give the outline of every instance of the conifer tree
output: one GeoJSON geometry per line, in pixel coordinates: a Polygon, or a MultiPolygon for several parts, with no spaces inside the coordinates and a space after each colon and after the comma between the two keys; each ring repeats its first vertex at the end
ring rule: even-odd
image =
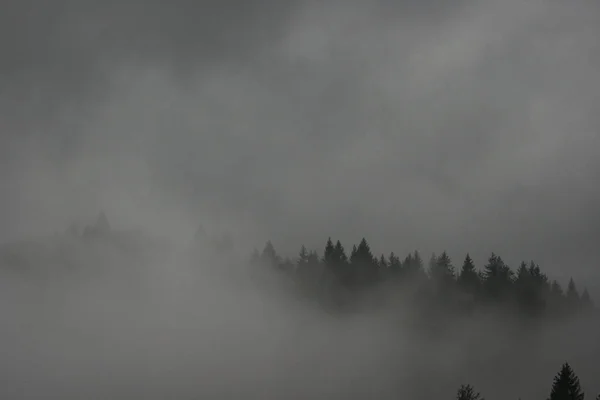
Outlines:
{"type": "Polygon", "coordinates": [[[423,265],[423,260],[418,250],[415,250],[413,254],[413,264],[415,271],[423,273],[424,272],[423,265]]]}
{"type": "Polygon", "coordinates": [[[334,246],[330,236],[326,243],[326,244],[323,257],[323,262],[329,267],[333,267],[334,261],[334,246]]]}
{"type": "Polygon", "coordinates": [[[348,258],[345,252],[345,250],[343,246],[339,240],[338,240],[335,245],[333,251],[333,257],[334,263],[338,268],[342,268],[347,264],[348,260],[348,258]]]}
{"type": "Polygon", "coordinates": [[[352,271],[348,266],[348,259],[343,246],[338,239],[334,245],[330,236],[326,243],[326,244],[322,261],[325,266],[338,280],[340,282],[344,284],[349,284],[352,279],[352,271]]]}
{"type": "Polygon", "coordinates": [[[529,266],[523,261],[520,265],[517,271],[514,283],[517,303],[521,310],[529,314],[535,315],[542,311],[545,304],[541,294],[547,283],[547,278],[540,271],[539,267],[532,260],[529,266]]]}
{"type": "Polygon", "coordinates": [[[391,252],[388,258],[389,268],[391,273],[395,275],[399,274],[401,271],[402,266],[401,263],[400,259],[396,256],[394,252],[391,252]]]}
{"type": "Polygon", "coordinates": [[[298,256],[297,265],[299,267],[301,267],[307,264],[308,263],[308,259],[309,253],[305,246],[303,245],[302,245],[298,256]]]}
{"type": "Polygon", "coordinates": [[[565,363],[558,374],[554,378],[552,389],[548,400],[584,400],[584,394],[581,389],[579,379],[575,374],[571,367],[568,363],[565,363]]]}
{"type": "Polygon", "coordinates": [[[455,274],[454,267],[450,258],[446,251],[444,251],[435,259],[435,263],[433,267],[433,278],[445,284],[455,279],[455,274]]]}
{"type": "Polygon", "coordinates": [[[467,253],[459,274],[458,278],[458,282],[461,289],[470,294],[476,294],[478,291],[480,283],[480,280],[473,261],[469,254],[467,253]]]}
{"type": "Polygon", "coordinates": [[[308,262],[310,265],[317,266],[319,263],[319,258],[318,254],[316,250],[310,250],[308,256],[308,262]]]}
{"type": "Polygon", "coordinates": [[[475,392],[475,390],[473,386],[469,385],[463,385],[465,384],[461,385],[457,392],[456,399],[459,400],[485,400],[481,396],[479,392],[475,392]]]}
{"type": "Polygon", "coordinates": [[[410,278],[415,279],[421,279],[426,278],[426,273],[424,269],[424,264],[419,251],[415,250],[415,251],[407,256],[404,261],[402,267],[406,272],[410,278]]]}
{"type": "Polygon", "coordinates": [[[262,262],[266,263],[268,265],[275,266],[279,266],[280,262],[280,259],[275,250],[273,245],[271,241],[269,241],[271,240],[267,241],[260,256],[262,262]]]}
{"type": "Polygon", "coordinates": [[[387,280],[390,276],[389,261],[385,256],[384,254],[381,254],[378,261],[377,265],[378,273],[378,277],[383,281],[387,280]]]}
{"type": "Polygon", "coordinates": [[[523,260],[520,265],[517,269],[515,281],[515,284],[518,286],[526,287],[529,283],[530,274],[527,265],[523,260]]]}
{"type": "Polygon", "coordinates": [[[350,257],[350,262],[354,275],[355,283],[361,286],[371,284],[378,280],[378,260],[373,255],[369,245],[365,238],[362,238],[358,246],[355,246],[350,257]]]}
{"type": "Polygon", "coordinates": [[[298,258],[296,263],[295,274],[298,280],[304,283],[308,283],[311,267],[309,263],[309,252],[306,247],[302,245],[298,255],[298,258]]]}
{"type": "Polygon", "coordinates": [[[483,273],[484,279],[484,285],[488,294],[491,298],[498,299],[503,298],[511,287],[513,280],[514,272],[504,262],[501,257],[493,253],[492,253],[488,260],[488,263],[485,265],[483,273]]]}
{"type": "Polygon", "coordinates": [[[580,297],[574,281],[573,278],[570,278],[567,288],[566,297],[568,305],[571,308],[577,308],[579,305],[580,301],[580,297]]]}
{"type": "Polygon", "coordinates": [[[380,259],[379,257],[378,265],[380,269],[386,269],[389,267],[388,262],[384,254],[381,254],[380,259]]]}

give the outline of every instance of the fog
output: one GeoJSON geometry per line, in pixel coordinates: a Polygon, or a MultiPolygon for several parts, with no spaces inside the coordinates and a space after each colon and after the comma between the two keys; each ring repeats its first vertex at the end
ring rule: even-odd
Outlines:
{"type": "MultiPolygon", "coordinates": [[[[456,320],[443,336],[422,337],[410,328],[410,303],[376,312],[334,316],[294,295],[274,271],[243,269],[204,258],[204,266],[197,257],[172,253],[160,262],[134,265],[121,254],[106,247],[102,251],[114,253],[100,262],[96,256],[94,267],[84,261],[77,270],[61,274],[46,274],[3,271],[0,298],[2,318],[2,398],[13,399],[57,397],[64,398],[295,398],[428,398],[451,397],[460,383],[471,382],[491,400],[509,397],[536,398],[547,395],[553,377],[565,359],[572,363],[588,392],[597,391],[597,337],[600,325],[588,319],[558,325],[550,323],[523,332],[510,320],[494,315],[456,320]]],[[[90,257],[93,245],[82,243],[88,253],[80,255],[90,257]]]]}
{"type": "Polygon", "coordinates": [[[457,321],[442,339],[419,337],[402,321],[413,310],[410,304],[347,316],[335,316],[291,294],[286,280],[258,272],[247,261],[251,250],[271,239],[280,253],[295,257],[301,244],[321,252],[328,236],[339,238],[348,248],[366,236],[377,254],[449,251],[456,264],[468,251],[480,268],[493,250],[514,267],[523,259],[538,261],[550,278],[565,282],[572,276],[596,298],[600,298],[600,277],[596,252],[598,229],[600,122],[596,108],[600,91],[599,5],[590,1],[521,0],[391,1],[230,0],[193,2],[61,0],[51,2],[6,0],[0,18],[0,242],[29,260],[22,271],[3,264],[0,280],[2,398],[38,398],[430,398],[453,395],[461,383],[472,383],[487,399],[547,397],[553,377],[565,360],[571,362],[590,398],[600,390],[595,384],[598,324],[586,320],[537,326],[524,346],[512,321],[496,315],[457,321]],[[158,241],[142,256],[61,236],[68,226],[85,227],[103,209],[115,230],[138,230],[158,241]],[[210,235],[231,234],[236,247],[233,261],[188,252],[200,224],[210,235]],[[62,251],[58,262],[37,244],[62,251]]]}

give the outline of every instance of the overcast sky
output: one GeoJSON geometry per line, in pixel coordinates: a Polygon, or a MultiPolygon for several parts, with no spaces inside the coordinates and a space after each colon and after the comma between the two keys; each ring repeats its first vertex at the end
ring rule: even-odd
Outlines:
{"type": "Polygon", "coordinates": [[[293,253],[301,243],[321,249],[328,236],[341,239],[348,248],[366,235],[376,252],[449,251],[458,264],[469,250],[480,265],[492,250],[513,263],[532,258],[556,276],[580,275],[600,277],[596,246],[600,237],[600,112],[600,3],[588,0],[464,0],[328,1],[292,0],[119,1],[99,0],[5,0],[0,15],[0,238],[6,240],[63,229],[73,220],[86,221],[103,208],[114,226],[141,226],[178,238],[188,237],[202,220],[208,229],[229,229],[261,246],[270,237],[281,251],[293,253]]]}

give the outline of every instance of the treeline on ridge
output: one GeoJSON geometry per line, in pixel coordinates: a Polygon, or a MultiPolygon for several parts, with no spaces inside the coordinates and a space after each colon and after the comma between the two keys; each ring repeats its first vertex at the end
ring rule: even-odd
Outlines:
{"type": "MultiPolygon", "coordinates": [[[[581,387],[580,380],[569,363],[564,363],[556,376],[554,377],[548,398],[548,400],[585,400],[585,393],[581,387]]],[[[478,391],[470,384],[464,384],[459,387],[456,396],[456,400],[485,400],[478,391]]],[[[596,400],[600,400],[600,393],[595,398],[596,400]]]]}
{"type": "Polygon", "coordinates": [[[515,270],[506,264],[499,255],[492,253],[483,267],[479,270],[468,253],[457,267],[446,251],[438,255],[433,254],[426,262],[417,250],[402,258],[393,253],[376,257],[372,252],[369,243],[363,238],[358,245],[354,245],[349,255],[340,241],[333,242],[329,237],[322,254],[302,246],[296,259],[281,257],[276,251],[271,241],[267,241],[261,253],[256,248],[251,257],[251,262],[272,267],[289,275],[297,286],[305,295],[313,296],[323,304],[340,309],[351,309],[363,299],[385,288],[409,293],[416,304],[430,304],[448,311],[472,312],[490,307],[499,307],[531,316],[568,316],[596,309],[586,288],[580,293],[574,280],[570,278],[565,291],[559,282],[550,279],[534,261],[522,262],[515,270]]]}

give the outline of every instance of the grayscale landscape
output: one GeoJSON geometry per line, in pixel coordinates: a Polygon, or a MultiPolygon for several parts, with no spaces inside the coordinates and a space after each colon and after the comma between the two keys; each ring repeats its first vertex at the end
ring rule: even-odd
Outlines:
{"type": "Polygon", "coordinates": [[[596,304],[600,296],[600,188],[600,40],[600,4],[592,1],[522,0],[378,0],[368,1],[252,0],[190,1],[4,0],[0,12],[0,399],[321,399],[594,400],[600,396],[600,316],[596,304]]]}

